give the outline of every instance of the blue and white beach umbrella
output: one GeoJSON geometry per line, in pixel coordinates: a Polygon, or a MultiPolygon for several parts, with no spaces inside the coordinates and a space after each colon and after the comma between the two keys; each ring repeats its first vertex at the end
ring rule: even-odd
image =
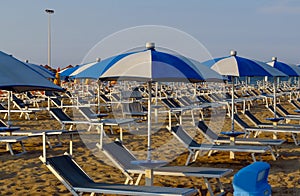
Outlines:
{"type": "Polygon", "coordinates": [[[90,71],[98,71],[94,69],[91,70],[92,67],[96,67],[95,66],[99,61],[100,63],[100,58],[97,58],[96,61],[79,65],[80,66],[69,75],[69,76],[73,78],[83,78],[88,79],[86,78],[94,79],[98,79],[98,77],[94,77],[93,73],[90,71]]]}
{"type": "MultiPolygon", "coordinates": [[[[209,67],[217,72],[222,75],[227,76],[231,76],[232,78],[232,116],[231,114],[232,120],[232,131],[234,131],[234,81],[235,77],[241,77],[248,76],[246,77],[259,76],[267,76],[276,78],[277,77],[281,77],[287,76],[287,75],[277,69],[272,67],[267,64],[262,62],[241,57],[237,56],[237,55],[236,51],[231,51],[231,55],[229,56],[218,58],[204,62],[202,63],[205,65],[209,67]]],[[[274,88],[275,89],[276,85],[275,84],[275,78],[274,80],[274,88]]],[[[276,95],[274,89],[274,99],[275,99],[276,95]]]]}
{"type": "MultiPolygon", "coordinates": [[[[223,77],[214,71],[198,63],[193,62],[187,58],[182,56],[159,51],[156,50],[154,43],[147,43],[146,48],[148,49],[139,51],[126,53],[108,58],[94,65],[77,75],[77,77],[83,77],[98,78],[101,80],[126,80],[147,82],[148,86],[148,92],[151,92],[151,82],[196,82],[212,80],[215,81],[223,81],[223,77]]],[[[157,165],[151,159],[151,93],[149,93],[148,104],[148,149],[147,160],[144,164],[150,167],[151,164],[157,165]]]]}
{"type": "Polygon", "coordinates": [[[123,80],[146,81],[153,81],[174,82],[178,81],[193,82],[216,80],[224,80],[220,75],[204,66],[200,63],[182,56],[161,52],[154,49],[149,46],[150,48],[140,51],[126,53],[111,57],[94,64],[90,64],[84,68],[84,66],[72,74],[76,78],[86,78],[106,80],[123,80]]]}
{"type": "Polygon", "coordinates": [[[266,63],[269,65],[281,71],[290,77],[296,77],[300,76],[300,67],[298,67],[298,66],[285,63],[281,62],[277,60],[277,57],[272,57],[272,61],[266,63]]]}
{"type": "Polygon", "coordinates": [[[79,65],[75,65],[77,66],[66,68],[68,69],[64,69],[59,72],[61,78],[70,77],[70,75],[74,72],[79,68],[81,67],[79,65]]]}

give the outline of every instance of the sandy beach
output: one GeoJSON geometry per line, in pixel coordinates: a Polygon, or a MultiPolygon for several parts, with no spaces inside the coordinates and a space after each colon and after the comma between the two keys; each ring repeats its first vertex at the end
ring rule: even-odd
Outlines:
{"type": "MultiPolygon", "coordinates": [[[[0,195],[71,195],[69,192],[38,158],[42,153],[42,140],[40,136],[34,138],[28,138],[24,142],[27,153],[20,156],[11,156],[5,149],[5,145],[1,143],[0,154],[0,162],[1,166],[0,175],[0,195]]],[[[287,140],[280,148],[280,156],[275,162],[269,154],[262,154],[262,160],[268,162],[271,166],[269,177],[269,182],[272,187],[272,195],[285,196],[295,195],[300,195],[300,147],[295,145],[292,140],[290,135],[279,134],[279,138],[287,140]]],[[[74,140],[74,158],[77,162],[95,181],[111,183],[124,183],[125,177],[117,168],[107,162],[105,158],[97,148],[91,149],[88,148],[80,135],[75,135],[74,140]]],[[[204,155],[200,156],[196,162],[191,164],[191,167],[200,166],[230,168],[234,170],[233,174],[253,161],[249,155],[240,153],[236,155],[236,159],[230,161],[228,153],[219,152],[210,157],[204,155]]],[[[188,187],[195,188],[199,191],[199,195],[208,195],[203,179],[192,177],[183,177],[155,176],[154,185],[160,186],[181,187],[188,187]]],[[[38,120],[26,120],[19,118],[15,113],[12,117],[13,124],[20,127],[25,130],[36,129],[46,130],[53,129],[60,129],[60,124],[54,119],[50,119],[47,111],[38,113],[38,120]]],[[[146,147],[146,137],[124,132],[124,144],[132,151],[145,151],[146,147]]],[[[163,127],[152,135],[153,148],[158,148],[165,143],[168,138],[174,137],[163,127]]],[[[48,148],[48,156],[60,155],[68,150],[69,140],[69,136],[65,135],[62,137],[63,147],[48,148]]],[[[187,151],[178,143],[178,149],[182,148],[176,156],[176,160],[172,155],[172,160],[169,165],[184,165],[186,159],[188,155],[187,151]]],[[[251,110],[258,117],[263,121],[267,117],[272,115],[267,111],[262,104],[255,104],[251,110]]],[[[232,180],[234,175],[231,175],[227,178],[221,178],[228,196],[233,195],[232,180]]],[[[228,130],[230,127],[230,120],[227,116],[222,130],[228,130]]],[[[170,155],[174,152],[162,150],[160,158],[170,155]]],[[[294,109],[284,100],[282,104],[291,111],[294,109]]],[[[116,133],[111,137],[118,137],[118,133],[116,133]]],[[[201,136],[197,136],[197,139],[201,140],[201,136]]],[[[235,129],[240,130],[237,125],[235,129]]],[[[50,139],[54,142],[54,137],[50,139]]],[[[154,153],[154,157],[159,156],[154,153]]],[[[187,116],[186,121],[190,120],[187,116]]],[[[271,137],[271,134],[265,137],[271,137]]],[[[20,150],[17,146],[15,149],[20,150]]],[[[290,123],[298,123],[296,121],[290,123]]],[[[140,182],[143,184],[144,180],[140,182]]]]}

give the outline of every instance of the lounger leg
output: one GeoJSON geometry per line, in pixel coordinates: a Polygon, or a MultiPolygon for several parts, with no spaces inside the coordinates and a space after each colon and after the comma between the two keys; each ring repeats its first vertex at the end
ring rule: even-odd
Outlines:
{"type": "Polygon", "coordinates": [[[208,179],[206,178],[204,178],[204,179],[206,186],[207,187],[210,194],[212,196],[214,195],[213,191],[211,187],[211,185],[208,179]]]}
{"type": "Polygon", "coordinates": [[[276,157],[279,157],[280,156],[279,151],[277,147],[278,146],[273,146],[274,151],[276,155],[276,157]]]}
{"type": "Polygon", "coordinates": [[[135,185],[139,185],[141,179],[143,175],[144,174],[140,173],[135,183],[135,185]]]}
{"type": "Polygon", "coordinates": [[[12,149],[11,143],[7,143],[6,147],[7,145],[7,150],[11,152],[9,153],[12,155],[14,155],[14,153],[12,149]]]}
{"type": "Polygon", "coordinates": [[[220,178],[218,178],[216,179],[218,184],[220,188],[220,191],[223,192],[224,192],[224,188],[222,182],[221,184],[220,178]]]}
{"type": "Polygon", "coordinates": [[[294,141],[295,145],[299,146],[297,145],[299,145],[299,141],[297,139],[297,133],[292,133],[292,137],[294,141]]]}
{"type": "Polygon", "coordinates": [[[20,144],[22,149],[22,153],[26,153],[26,150],[22,141],[20,141],[20,144]]]}
{"type": "Polygon", "coordinates": [[[49,148],[52,148],[52,146],[50,141],[47,135],[46,138],[46,142],[49,146],[49,148]]]}
{"type": "Polygon", "coordinates": [[[194,112],[195,111],[191,110],[192,121],[192,125],[195,125],[194,112]]]}
{"type": "Polygon", "coordinates": [[[199,150],[197,151],[196,152],[193,157],[193,162],[195,162],[196,161],[198,156],[200,152],[199,150]]]}
{"type": "Polygon", "coordinates": [[[194,153],[192,152],[190,152],[186,161],[185,165],[189,165],[190,161],[191,158],[194,153]]]}
{"type": "Polygon", "coordinates": [[[273,160],[276,160],[276,157],[272,148],[270,146],[269,149],[270,147],[270,152],[272,156],[273,160]]]}
{"type": "Polygon", "coordinates": [[[167,128],[171,129],[171,112],[170,110],[168,114],[169,116],[169,127],[167,128]]]}
{"type": "Polygon", "coordinates": [[[255,153],[251,153],[251,155],[254,163],[255,161],[256,163],[255,153]]]}

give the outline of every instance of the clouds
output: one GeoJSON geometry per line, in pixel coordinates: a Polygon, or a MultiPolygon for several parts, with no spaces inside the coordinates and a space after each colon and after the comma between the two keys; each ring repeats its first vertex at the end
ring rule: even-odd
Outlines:
{"type": "Polygon", "coordinates": [[[272,1],[271,0],[272,4],[258,8],[258,11],[262,13],[269,14],[287,14],[300,15],[300,1],[294,0],[280,0],[276,1],[272,1]]]}

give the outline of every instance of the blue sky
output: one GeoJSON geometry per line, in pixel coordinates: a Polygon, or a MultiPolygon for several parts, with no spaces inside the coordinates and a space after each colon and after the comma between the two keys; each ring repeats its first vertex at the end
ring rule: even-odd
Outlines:
{"type": "Polygon", "coordinates": [[[238,51],[238,55],[264,61],[270,60],[272,56],[277,56],[279,60],[287,63],[300,64],[299,50],[300,44],[300,1],[294,0],[258,0],[254,1],[238,0],[188,0],[184,1],[168,0],[153,0],[149,1],[135,0],[90,0],[86,1],[74,0],[25,0],[13,0],[11,1],[1,1],[0,12],[1,35],[0,40],[0,50],[13,55],[21,60],[28,59],[31,63],[42,64],[47,64],[47,35],[48,15],[43,11],[47,8],[55,9],[55,14],[51,16],[52,22],[52,63],[53,67],[80,64],[89,50],[104,38],[120,30],[142,25],[162,25],[178,29],[191,35],[204,45],[213,57],[218,57],[228,55],[230,50],[234,49],[238,51]]]}

